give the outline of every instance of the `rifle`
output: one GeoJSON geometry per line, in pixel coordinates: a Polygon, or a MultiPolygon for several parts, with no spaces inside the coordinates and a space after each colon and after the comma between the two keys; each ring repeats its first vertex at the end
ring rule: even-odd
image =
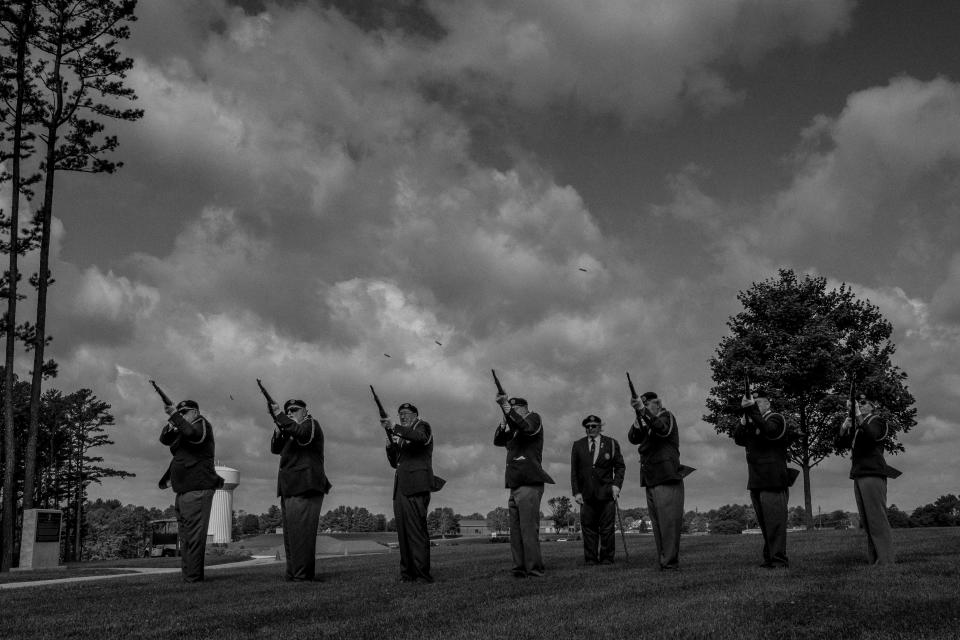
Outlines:
{"type": "Polygon", "coordinates": [[[629,373],[630,372],[626,372],[631,398],[633,400],[637,400],[639,396],[638,395],[635,388],[629,373]]]}
{"type": "Polygon", "coordinates": [[[744,381],[744,397],[753,399],[752,398],[750,384],[749,374],[745,374],[744,381]]]}
{"type": "Polygon", "coordinates": [[[370,388],[379,411],[380,419],[383,420],[388,419],[388,415],[383,406],[372,385],[370,385],[370,388]]]}
{"type": "Polygon", "coordinates": [[[259,378],[257,378],[256,381],[259,388],[261,392],[266,400],[269,409],[274,405],[276,405],[276,403],[269,393],[265,388],[259,378]]]}
{"type": "Polygon", "coordinates": [[[174,406],[174,403],[169,397],[158,385],[154,380],[148,380],[152,385],[161,398],[165,406],[174,406]]]}
{"type": "MultiPolygon", "coordinates": [[[[506,396],[507,395],[500,382],[494,369],[490,369],[497,389],[498,395],[506,396]]],[[[509,411],[503,409],[502,405],[501,408],[503,412],[505,416],[509,411]]]]}

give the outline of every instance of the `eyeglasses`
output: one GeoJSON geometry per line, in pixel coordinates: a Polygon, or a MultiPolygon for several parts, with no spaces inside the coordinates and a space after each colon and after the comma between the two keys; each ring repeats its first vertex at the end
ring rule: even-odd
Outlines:
{"type": "Polygon", "coordinates": [[[297,413],[298,413],[303,410],[302,408],[298,407],[289,407],[285,412],[286,414],[297,413]]]}
{"type": "Polygon", "coordinates": [[[583,426],[588,429],[594,428],[597,428],[601,426],[599,423],[589,423],[583,426]]]}

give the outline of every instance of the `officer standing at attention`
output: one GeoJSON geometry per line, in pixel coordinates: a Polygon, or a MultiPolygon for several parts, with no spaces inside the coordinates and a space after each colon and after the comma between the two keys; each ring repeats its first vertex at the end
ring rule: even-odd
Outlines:
{"type": "Polygon", "coordinates": [[[573,498],[581,508],[581,526],[583,535],[585,562],[589,565],[614,563],[616,503],[624,480],[625,466],[620,447],[617,441],[601,434],[603,421],[595,415],[589,415],[581,422],[587,436],[574,442],[571,454],[571,482],[573,498]]]}

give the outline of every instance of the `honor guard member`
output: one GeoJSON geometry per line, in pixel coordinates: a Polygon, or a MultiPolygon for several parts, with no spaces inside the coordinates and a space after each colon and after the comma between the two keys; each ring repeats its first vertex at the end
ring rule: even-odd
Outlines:
{"type": "Polygon", "coordinates": [[[886,464],[883,452],[888,430],[886,419],[876,412],[877,405],[868,395],[859,394],[856,404],[856,425],[851,424],[849,415],[842,424],[837,442],[837,449],[851,449],[851,467],[850,478],[854,480],[854,488],[861,526],[866,534],[868,557],[871,564],[880,565],[895,563],[890,527],[887,517],[886,501],[887,491],[887,478],[897,478],[902,472],[886,464]]]}
{"type": "Polygon", "coordinates": [[[581,508],[581,525],[583,537],[585,562],[589,565],[614,563],[616,503],[624,480],[625,466],[620,447],[617,441],[601,434],[603,424],[601,418],[589,414],[582,422],[587,436],[573,443],[571,458],[571,482],[573,498],[581,508]]]}
{"type": "Polygon", "coordinates": [[[694,470],[679,463],[679,440],[677,424],[672,413],[663,408],[656,392],[646,392],[638,399],[632,399],[631,404],[636,414],[636,420],[627,433],[629,442],[638,445],[641,465],[641,485],[645,487],[649,515],[651,519],[658,558],[658,565],[661,570],[679,570],[679,547],[684,505],[684,487],[683,478],[694,470]]]}
{"type": "Polygon", "coordinates": [[[386,455],[391,467],[396,468],[393,495],[393,504],[400,552],[401,580],[405,582],[433,582],[430,567],[430,544],[427,523],[427,512],[432,491],[440,490],[445,481],[433,474],[432,455],[434,444],[430,425],[419,417],[418,409],[409,402],[399,405],[398,413],[401,424],[392,426],[389,419],[382,419],[381,424],[387,433],[386,455]]]}
{"type": "Polygon", "coordinates": [[[789,566],[786,550],[787,515],[790,485],[796,477],[795,470],[787,468],[787,451],[791,441],[785,417],[771,410],[766,392],[756,391],[752,397],[746,396],[741,400],[741,406],[744,411],[739,426],[734,433],[734,440],[737,445],[745,447],[748,470],[748,488],[755,513],[763,535],[763,568],[785,568],[789,566]]]}
{"type": "Polygon", "coordinates": [[[291,581],[312,581],[315,576],[316,541],[323,500],[331,487],[324,470],[324,436],[320,425],[308,412],[304,400],[291,399],[284,403],[283,412],[276,403],[269,406],[275,425],[270,445],[271,453],[280,455],[277,489],[281,502],[284,548],[286,557],[286,580],[291,581]]]}
{"type": "Polygon", "coordinates": [[[198,403],[192,400],[183,400],[174,407],[170,405],[163,406],[170,419],[162,430],[159,441],[168,447],[173,457],[168,468],[158,484],[162,490],[171,485],[176,494],[175,503],[181,554],[182,575],[185,582],[198,582],[204,580],[204,560],[210,512],[215,491],[223,486],[224,480],[216,474],[214,461],[215,451],[214,435],[211,425],[199,412],[198,403]]]}
{"type": "Polygon", "coordinates": [[[543,577],[545,570],[539,543],[540,506],[545,483],[555,483],[542,467],[543,431],[540,415],[529,411],[527,401],[519,396],[508,400],[505,395],[497,394],[496,401],[501,406],[504,416],[494,435],[494,445],[507,448],[505,479],[505,485],[510,491],[508,503],[511,549],[513,561],[512,573],[516,577],[543,577]]]}

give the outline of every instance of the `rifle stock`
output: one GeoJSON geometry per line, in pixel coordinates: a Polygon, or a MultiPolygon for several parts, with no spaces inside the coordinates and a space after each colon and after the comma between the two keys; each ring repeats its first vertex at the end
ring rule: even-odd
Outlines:
{"type": "Polygon", "coordinates": [[[629,372],[626,372],[626,376],[628,381],[629,389],[632,400],[637,400],[639,396],[638,395],[635,388],[630,375],[629,372]]]}
{"type": "Polygon", "coordinates": [[[149,381],[161,398],[165,406],[174,406],[173,401],[169,397],[158,385],[153,379],[149,381]]]}
{"type": "Polygon", "coordinates": [[[383,406],[372,385],[370,385],[370,389],[373,395],[375,401],[378,408],[380,419],[383,420],[388,418],[388,415],[383,406]]]}

